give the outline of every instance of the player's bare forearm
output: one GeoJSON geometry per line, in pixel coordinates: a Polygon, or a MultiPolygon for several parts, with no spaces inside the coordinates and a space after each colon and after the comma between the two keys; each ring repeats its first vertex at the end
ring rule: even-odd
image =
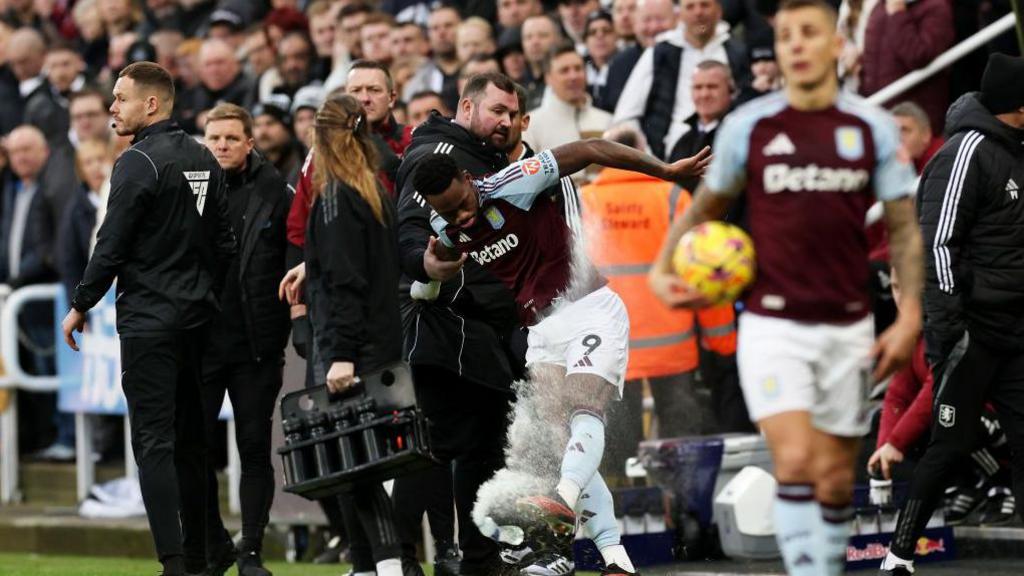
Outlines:
{"type": "Polygon", "coordinates": [[[666,177],[668,165],[660,160],[636,149],[603,139],[591,138],[573,142],[553,148],[551,151],[559,167],[560,177],[570,175],[583,169],[592,164],[635,171],[659,178],[666,177]]]}
{"type": "Polygon", "coordinates": [[[886,224],[888,229],[891,260],[898,275],[901,287],[901,298],[900,307],[901,311],[919,317],[921,313],[921,297],[923,289],[923,246],[921,234],[917,223],[913,199],[903,198],[898,200],[888,201],[883,204],[886,224]]]}
{"type": "Polygon", "coordinates": [[[728,196],[710,192],[703,183],[699,185],[693,201],[682,216],[673,223],[663,243],[653,267],[654,272],[666,272],[670,270],[673,251],[682,236],[691,229],[707,221],[718,220],[724,217],[732,203],[733,198],[728,196]]]}

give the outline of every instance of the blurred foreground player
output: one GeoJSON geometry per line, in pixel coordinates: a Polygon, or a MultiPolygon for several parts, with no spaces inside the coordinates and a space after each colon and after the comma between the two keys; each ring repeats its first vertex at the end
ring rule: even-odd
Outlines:
{"type": "Polygon", "coordinates": [[[439,238],[430,237],[428,249],[443,259],[457,258],[463,264],[470,257],[514,291],[521,324],[529,327],[526,361],[534,381],[553,378],[563,384],[556,392],[565,404],[571,435],[561,460],[561,478],[547,493],[526,497],[517,502],[521,518],[493,518],[501,525],[513,524],[530,532],[531,518],[547,525],[556,534],[565,538],[544,552],[567,556],[579,514],[584,532],[595,542],[606,564],[605,574],[632,574],[636,572],[621,543],[610,492],[598,471],[604,448],[604,410],[609,401],[620,399],[628,354],[629,322],[624,303],[583,255],[574,250],[574,235],[567,224],[560,201],[544,193],[563,178],[592,164],[637,171],[670,181],[702,173],[711,153],[708,149],[670,165],[634,149],[598,138],[563,145],[513,164],[490,177],[476,181],[446,154],[432,154],[421,161],[414,178],[415,189],[434,210],[431,223],[439,238]]]}
{"type": "Polygon", "coordinates": [[[716,136],[716,157],[690,209],[673,228],[649,277],[653,291],[669,305],[700,307],[704,303],[670,271],[670,257],[682,234],[699,223],[722,218],[735,198],[745,191],[751,232],[757,253],[757,277],[749,291],[739,327],[738,364],[749,412],[768,439],[779,484],[775,508],[776,535],[790,576],[836,575],[844,570],[858,441],[868,431],[865,404],[870,382],[887,376],[910,360],[921,328],[921,244],[911,199],[914,175],[908,160],[897,157],[899,139],[895,122],[888,114],[859,98],[839,93],[835,66],[842,49],[834,9],[821,0],[790,0],[782,5],[776,17],[776,53],[787,83],[784,91],[754,100],[727,117],[716,136]],[[865,212],[876,198],[883,202],[892,258],[904,287],[898,320],[874,342],[868,286],[868,246],[864,229],[865,212]]]}
{"type": "Polygon", "coordinates": [[[97,234],[96,246],[61,327],[67,344],[77,351],[72,332],[82,330],[88,310],[97,304],[117,277],[117,325],[121,346],[121,383],[127,402],[134,454],[138,463],[141,492],[164,576],[205,573],[206,454],[200,384],[207,326],[219,311],[218,297],[236,247],[229,220],[223,172],[212,154],[170,120],[174,99],[174,85],[168,72],[155,63],[139,62],[123,68],[114,87],[111,111],[116,134],[133,136],[132,145],[121,154],[113,168],[105,219],[97,234]]]}
{"type": "Polygon", "coordinates": [[[924,306],[927,313],[924,333],[926,352],[936,383],[930,443],[915,472],[906,502],[900,514],[888,556],[882,566],[882,575],[912,574],[915,545],[952,474],[964,464],[977,441],[977,424],[988,399],[994,404],[1012,451],[1013,490],[1019,502],[1024,496],[1024,342],[1024,277],[1019,264],[1024,255],[1024,205],[1018,200],[1020,183],[1024,180],[1024,89],[1024,59],[994,53],[984,73],[981,94],[965,94],[949,110],[946,124],[953,135],[923,171],[919,194],[921,229],[927,246],[924,306]]]}

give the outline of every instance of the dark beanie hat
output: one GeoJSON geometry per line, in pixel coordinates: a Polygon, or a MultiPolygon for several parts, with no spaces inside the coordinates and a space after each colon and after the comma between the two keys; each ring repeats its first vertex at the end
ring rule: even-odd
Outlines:
{"type": "Polygon", "coordinates": [[[981,102],[993,115],[997,115],[1015,111],[1024,106],[1024,62],[1024,58],[1014,57],[999,53],[995,53],[990,56],[982,78],[981,89],[981,102]]]}

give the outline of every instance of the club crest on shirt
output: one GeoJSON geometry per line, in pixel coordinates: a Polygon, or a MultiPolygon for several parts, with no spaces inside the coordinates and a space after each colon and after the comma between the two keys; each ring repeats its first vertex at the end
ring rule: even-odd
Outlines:
{"type": "Polygon", "coordinates": [[[862,158],[864,154],[864,144],[862,136],[862,132],[860,128],[851,126],[844,126],[836,129],[835,135],[837,154],[845,160],[852,161],[858,160],[862,158]]]}
{"type": "Polygon", "coordinates": [[[503,216],[496,206],[491,206],[485,210],[484,215],[486,219],[494,230],[499,230],[504,226],[505,220],[503,216]]]}

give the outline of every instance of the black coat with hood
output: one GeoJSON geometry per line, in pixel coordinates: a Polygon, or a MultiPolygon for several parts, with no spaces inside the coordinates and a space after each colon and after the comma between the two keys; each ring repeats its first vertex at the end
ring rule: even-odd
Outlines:
{"type": "Polygon", "coordinates": [[[925,168],[918,190],[918,211],[924,242],[925,267],[924,326],[928,357],[933,364],[944,360],[964,335],[994,350],[1010,352],[1024,352],[1024,200],[1021,189],[1024,179],[1024,130],[1015,129],[994,117],[980,101],[977,93],[963,95],[950,108],[947,115],[948,140],[925,168]]]}

